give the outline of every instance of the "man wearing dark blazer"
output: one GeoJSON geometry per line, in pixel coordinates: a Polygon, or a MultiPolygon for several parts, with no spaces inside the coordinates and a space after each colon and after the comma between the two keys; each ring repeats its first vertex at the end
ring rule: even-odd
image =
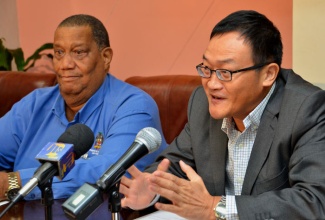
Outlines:
{"type": "Polygon", "coordinates": [[[135,209],[142,209],[154,204],[157,209],[169,211],[189,219],[325,219],[325,153],[325,92],[304,80],[291,70],[281,68],[282,54],[282,44],[279,30],[263,15],[254,11],[237,11],[227,16],[214,27],[208,46],[203,55],[203,62],[195,67],[202,78],[202,86],[194,91],[188,105],[188,122],[180,134],[143,174],[134,167],[128,169],[133,179],[122,178],[120,190],[125,196],[121,205],[135,209]],[[159,197],[167,199],[169,203],[155,202],[159,197]]]}

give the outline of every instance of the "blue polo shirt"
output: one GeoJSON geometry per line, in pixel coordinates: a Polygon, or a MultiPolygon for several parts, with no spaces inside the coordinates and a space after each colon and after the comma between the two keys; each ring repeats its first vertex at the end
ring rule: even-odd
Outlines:
{"type": "MultiPolygon", "coordinates": [[[[75,166],[62,181],[54,177],[52,186],[54,198],[65,198],[71,196],[84,182],[95,183],[110,166],[120,158],[133,142],[138,132],[145,127],[154,127],[162,134],[158,108],[154,100],[147,94],[141,90],[118,79],[108,74],[102,85],[75,116],[73,121],[69,122],[65,115],[65,105],[58,86],[39,89],[35,90],[14,105],[8,113],[0,119],[0,170],[8,170],[19,171],[23,186],[29,181],[40,164],[35,157],[48,142],[56,142],[59,136],[70,126],[77,123],[85,124],[94,132],[95,140],[92,149],[83,157],[76,161],[75,166]]],[[[141,170],[146,166],[153,162],[156,157],[167,145],[163,137],[162,146],[156,151],[147,155],[137,162],[136,166],[141,170]]],[[[37,187],[24,198],[29,200],[41,198],[41,191],[37,187]]]]}

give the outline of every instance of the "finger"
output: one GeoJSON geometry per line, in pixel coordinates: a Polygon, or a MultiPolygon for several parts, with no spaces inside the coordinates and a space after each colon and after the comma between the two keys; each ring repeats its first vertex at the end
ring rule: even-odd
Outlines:
{"type": "Polygon", "coordinates": [[[133,177],[137,177],[137,176],[141,175],[141,171],[138,169],[137,168],[135,165],[133,165],[127,170],[129,174],[133,177]]]}
{"type": "Polygon", "coordinates": [[[124,207],[128,207],[128,204],[127,197],[123,197],[125,198],[121,199],[121,206],[124,207]]]}
{"type": "Polygon", "coordinates": [[[120,184],[119,188],[119,192],[125,196],[127,196],[129,191],[129,187],[124,185],[125,184],[120,184]]]}
{"type": "Polygon", "coordinates": [[[132,180],[125,176],[122,176],[120,184],[122,185],[122,184],[128,187],[131,185],[132,181],[132,180]]]}
{"type": "Polygon", "coordinates": [[[170,200],[171,201],[178,200],[179,192],[181,184],[177,184],[179,178],[173,175],[168,173],[159,172],[156,174],[162,174],[162,176],[158,175],[152,175],[149,180],[150,181],[149,190],[166,198],[170,200]]]}
{"type": "Polygon", "coordinates": [[[171,190],[167,188],[163,188],[155,185],[151,185],[148,187],[150,192],[152,192],[156,195],[159,195],[164,198],[172,202],[176,199],[174,199],[175,197],[175,193],[171,190]]]}
{"type": "Polygon", "coordinates": [[[151,183],[157,184],[160,185],[160,181],[162,183],[171,181],[172,182],[176,182],[178,178],[178,177],[170,173],[165,172],[161,171],[156,171],[153,173],[152,174],[149,179],[151,183]]]}
{"type": "Polygon", "coordinates": [[[169,204],[165,204],[157,202],[155,205],[155,208],[159,210],[170,212],[177,214],[181,216],[182,216],[181,212],[182,214],[183,209],[175,205],[169,204]]]}
{"type": "Polygon", "coordinates": [[[170,164],[170,161],[166,158],[162,160],[159,164],[157,168],[157,170],[162,171],[167,171],[170,164]]]}
{"type": "Polygon", "coordinates": [[[194,181],[192,180],[197,180],[201,179],[199,175],[196,173],[194,169],[181,160],[179,163],[182,170],[183,171],[184,171],[189,179],[189,180],[194,181]]]}

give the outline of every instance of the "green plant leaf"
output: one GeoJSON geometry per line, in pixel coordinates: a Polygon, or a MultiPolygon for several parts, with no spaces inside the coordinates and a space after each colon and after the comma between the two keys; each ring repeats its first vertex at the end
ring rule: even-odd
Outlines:
{"type": "MultiPolygon", "coordinates": [[[[24,56],[24,54],[21,48],[13,49],[9,49],[4,46],[3,41],[5,40],[4,38],[0,38],[0,70],[12,70],[12,62],[14,58],[15,62],[18,71],[24,71],[28,69],[29,67],[33,67],[35,63],[35,61],[41,58],[41,52],[48,49],[53,49],[53,43],[46,43],[44,44],[39,48],[25,61],[24,56]]],[[[47,54],[48,56],[52,54],[47,54]]]]}
{"type": "Polygon", "coordinates": [[[21,48],[18,48],[14,50],[9,50],[9,51],[14,58],[17,68],[18,71],[23,71],[24,69],[24,64],[25,64],[24,60],[24,56],[23,52],[21,48]]]}
{"type": "Polygon", "coordinates": [[[37,60],[41,58],[40,52],[41,52],[48,49],[53,49],[53,43],[46,43],[44,44],[34,52],[31,56],[27,58],[24,65],[24,69],[26,69],[34,66],[34,65],[36,61],[37,60]],[[28,63],[32,62],[31,63],[31,64],[28,63]]]}
{"type": "Polygon", "coordinates": [[[3,42],[3,38],[0,38],[0,70],[11,70],[11,64],[13,57],[9,51],[4,47],[3,42]]]}

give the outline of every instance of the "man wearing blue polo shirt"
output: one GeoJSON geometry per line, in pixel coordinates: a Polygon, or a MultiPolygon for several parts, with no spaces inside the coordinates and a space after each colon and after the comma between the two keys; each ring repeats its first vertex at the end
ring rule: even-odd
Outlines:
{"type": "MultiPolygon", "coordinates": [[[[35,158],[39,151],[50,141],[55,142],[62,133],[73,124],[80,123],[87,125],[94,132],[95,142],[89,152],[77,161],[75,166],[67,176],[61,181],[54,177],[52,186],[54,198],[65,198],[69,196],[85,182],[94,183],[105,171],[111,165],[118,160],[123,153],[129,148],[138,132],[145,127],[155,127],[162,135],[162,132],[157,105],[149,95],[138,89],[116,78],[108,73],[113,53],[110,47],[108,34],[103,24],[93,16],[85,15],[74,15],[61,22],[55,32],[54,39],[54,66],[57,76],[58,85],[51,87],[35,90],[13,106],[11,110],[0,119],[0,199],[6,199],[5,193],[9,188],[22,186],[28,182],[40,164],[35,158]]],[[[155,157],[165,148],[166,143],[163,137],[162,145],[159,150],[145,157],[137,162],[138,168],[142,170],[146,165],[154,161],[155,157]]],[[[41,191],[37,187],[24,198],[29,200],[41,198],[41,191]]]]}

